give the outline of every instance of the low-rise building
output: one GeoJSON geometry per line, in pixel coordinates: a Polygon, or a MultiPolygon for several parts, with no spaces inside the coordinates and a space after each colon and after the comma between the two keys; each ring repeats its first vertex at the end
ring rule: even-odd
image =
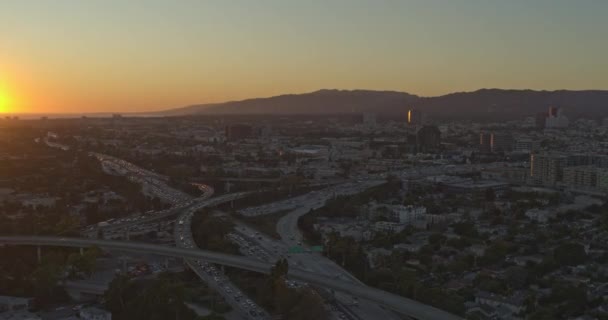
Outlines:
{"type": "Polygon", "coordinates": [[[522,313],[525,309],[525,303],[526,295],[522,292],[517,292],[512,295],[508,297],[484,291],[478,291],[475,295],[475,302],[480,305],[485,305],[493,307],[500,311],[501,315],[501,319],[506,318],[511,314],[511,316],[515,316],[522,313]]]}
{"type": "Polygon", "coordinates": [[[425,207],[421,206],[417,206],[409,205],[405,206],[401,205],[392,205],[388,206],[391,216],[391,220],[406,224],[414,224],[415,220],[419,220],[423,218],[427,211],[425,207]]]}
{"type": "Polygon", "coordinates": [[[0,312],[0,320],[38,320],[43,319],[34,313],[24,310],[19,310],[21,311],[16,311],[0,312]]]}
{"type": "Polygon", "coordinates": [[[370,268],[376,268],[381,265],[384,260],[384,258],[391,255],[391,251],[383,248],[374,248],[376,249],[369,250],[366,255],[370,268]]]}
{"type": "Polygon", "coordinates": [[[0,296],[0,312],[25,310],[29,309],[30,305],[32,301],[32,298],[28,298],[8,296],[0,296]]]}
{"type": "Polygon", "coordinates": [[[377,232],[396,233],[398,233],[404,230],[406,226],[405,224],[394,222],[380,221],[373,224],[373,230],[377,232]]]}
{"type": "Polygon", "coordinates": [[[109,311],[94,307],[87,307],[89,308],[84,308],[80,310],[79,315],[81,319],[88,320],[110,320],[112,319],[112,315],[109,311]]]}
{"type": "Polygon", "coordinates": [[[513,263],[521,267],[525,267],[529,264],[536,264],[534,265],[540,264],[543,260],[543,256],[539,255],[529,255],[527,256],[517,256],[512,258],[513,263]]]}
{"type": "Polygon", "coordinates": [[[551,211],[534,208],[526,211],[525,216],[529,218],[531,220],[536,221],[540,223],[546,223],[550,220],[548,219],[555,217],[555,213],[551,211]]]}

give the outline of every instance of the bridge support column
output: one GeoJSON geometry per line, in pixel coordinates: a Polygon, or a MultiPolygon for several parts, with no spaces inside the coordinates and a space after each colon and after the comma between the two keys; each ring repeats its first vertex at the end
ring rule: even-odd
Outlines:
{"type": "Polygon", "coordinates": [[[164,262],[164,266],[167,271],[169,268],[169,259],[167,258],[165,258],[164,262]]]}
{"type": "Polygon", "coordinates": [[[41,263],[42,255],[41,257],[42,253],[42,250],[40,246],[37,246],[37,261],[39,265],[41,263]]]}
{"type": "Polygon", "coordinates": [[[79,248],[80,254],[82,257],[84,254],[84,248],[80,247],[82,248],[79,248]]]}

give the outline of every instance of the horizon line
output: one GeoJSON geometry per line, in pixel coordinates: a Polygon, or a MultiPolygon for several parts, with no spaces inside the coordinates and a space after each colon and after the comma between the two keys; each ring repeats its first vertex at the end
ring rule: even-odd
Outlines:
{"type": "Polygon", "coordinates": [[[455,91],[439,95],[425,96],[405,91],[374,89],[349,89],[327,88],[323,88],[311,91],[295,93],[284,93],[267,96],[263,96],[253,97],[236,100],[227,100],[219,102],[214,102],[194,103],[180,106],[166,107],[165,109],[141,111],[130,111],[126,112],[116,111],[103,111],[81,112],[4,112],[0,112],[0,117],[26,115],[80,115],[111,114],[146,114],[161,113],[173,110],[197,106],[215,105],[239,102],[258,99],[267,99],[284,96],[295,95],[303,95],[315,93],[322,91],[339,91],[352,92],[357,91],[380,92],[389,92],[406,94],[420,98],[434,98],[446,96],[454,94],[473,93],[484,90],[517,91],[552,92],[569,91],[567,92],[588,91],[608,91],[607,89],[531,89],[497,88],[499,87],[483,87],[474,90],[466,91],[455,91]]]}

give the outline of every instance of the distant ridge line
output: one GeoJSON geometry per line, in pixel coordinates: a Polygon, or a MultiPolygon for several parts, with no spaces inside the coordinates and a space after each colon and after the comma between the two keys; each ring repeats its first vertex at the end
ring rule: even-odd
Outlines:
{"type": "Polygon", "coordinates": [[[285,94],[264,98],[256,98],[218,103],[194,105],[157,112],[156,114],[170,116],[200,114],[243,114],[303,115],[316,114],[347,114],[371,112],[381,114],[402,114],[412,107],[432,116],[451,118],[493,118],[516,119],[546,111],[549,106],[563,107],[566,115],[573,118],[585,116],[600,117],[608,116],[608,90],[558,90],[504,89],[481,89],[470,92],[458,92],[432,97],[424,97],[403,92],[393,91],[353,90],[322,89],[317,91],[300,94],[285,94]]]}

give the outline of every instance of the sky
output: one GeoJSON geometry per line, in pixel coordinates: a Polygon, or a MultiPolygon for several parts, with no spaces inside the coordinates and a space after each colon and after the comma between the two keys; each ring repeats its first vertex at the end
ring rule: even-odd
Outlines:
{"type": "Polygon", "coordinates": [[[325,0],[128,0],[1,0],[0,5],[0,112],[49,113],[116,112],[145,112],[189,105],[313,91],[323,88],[393,90],[428,96],[485,88],[534,89],[608,89],[608,0],[325,0]]]}

